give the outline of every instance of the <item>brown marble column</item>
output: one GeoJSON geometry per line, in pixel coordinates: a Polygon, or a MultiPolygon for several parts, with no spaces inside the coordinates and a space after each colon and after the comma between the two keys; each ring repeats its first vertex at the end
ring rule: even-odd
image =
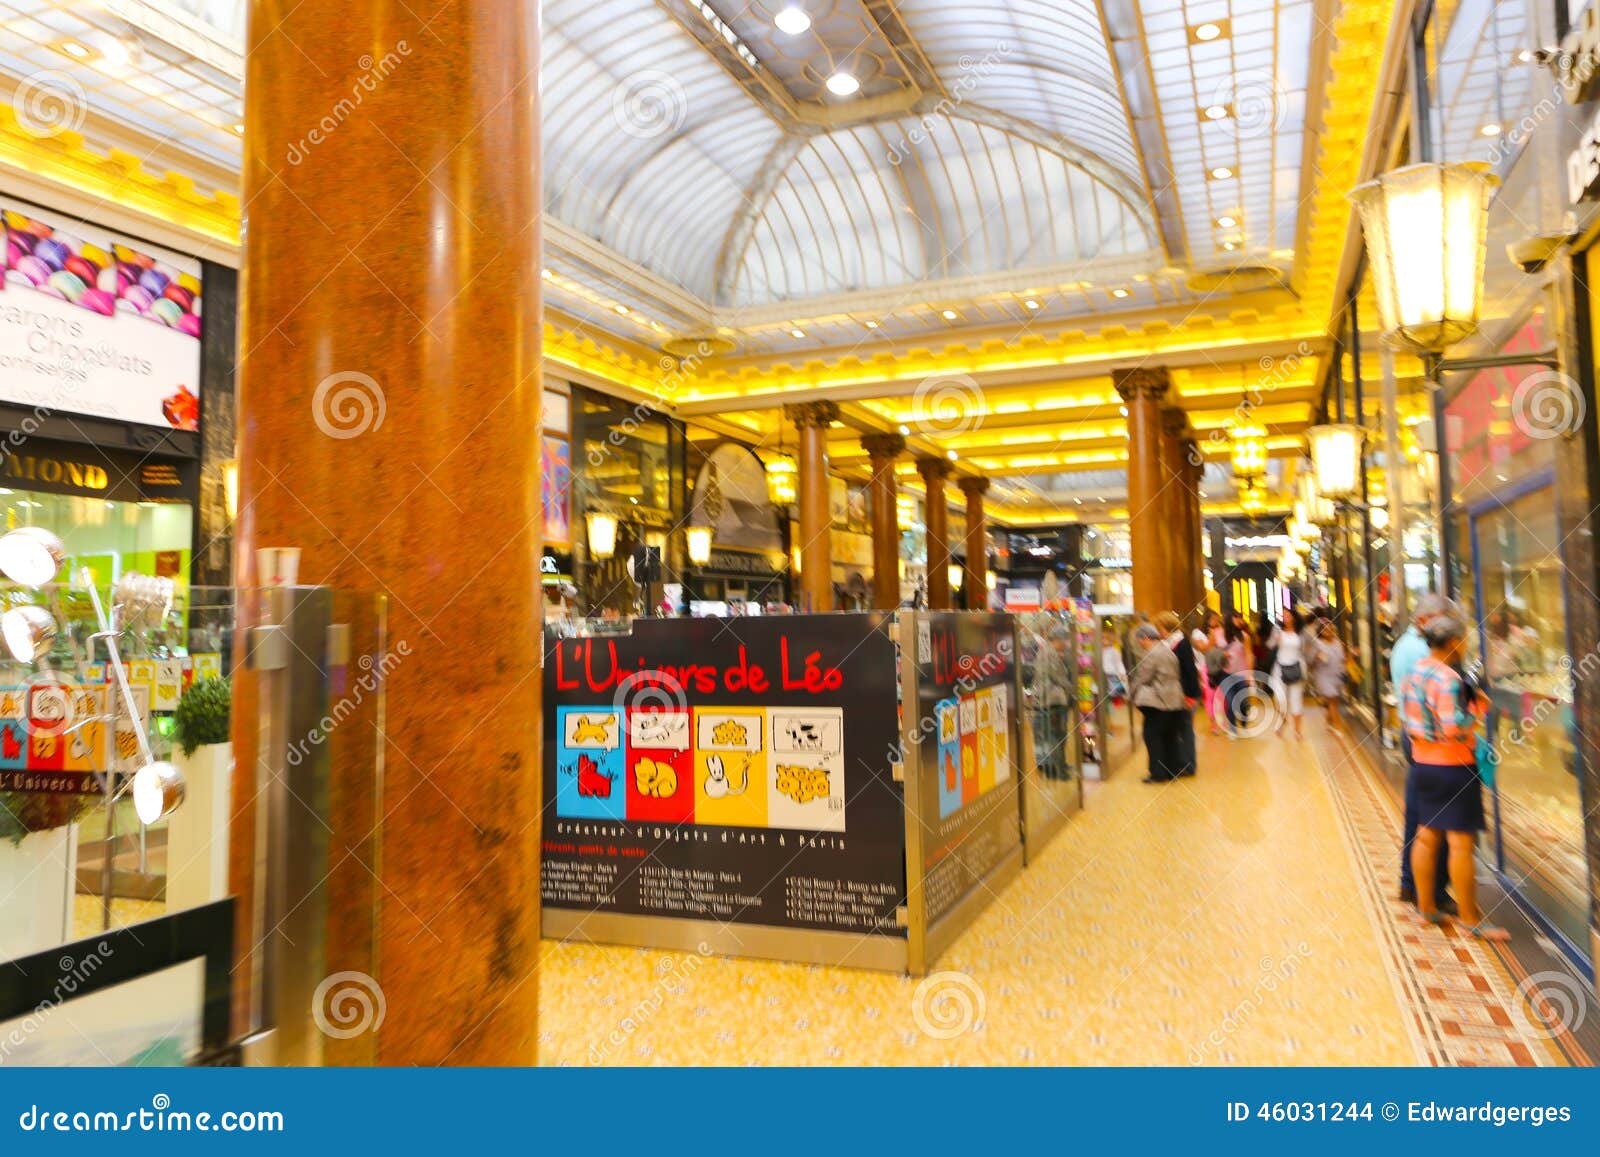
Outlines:
{"type": "Polygon", "coordinates": [[[798,436],[798,507],[801,542],[800,607],[806,613],[824,613],[833,609],[832,594],[831,516],[829,497],[829,464],[826,445],[826,432],[839,413],[837,404],[829,401],[785,405],[783,414],[796,425],[798,436]]]}
{"type": "Polygon", "coordinates": [[[869,486],[869,498],[873,552],[873,585],[874,607],[884,610],[894,610],[900,603],[899,555],[900,533],[898,522],[897,489],[895,462],[906,446],[905,437],[897,433],[876,433],[863,437],[861,443],[869,456],[872,471],[869,486]]]}
{"type": "Polygon", "coordinates": [[[1184,445],[1187,439],[1188,416],[1180,407],[1168,405],[1161,410],[1162,487],[1159,505],[1168,540],[1168,595],[1171,608],[1182,614],[1187,612],[1190,593],[1190,542],[1185,520],[1187,505],[1185,498],[1189,474],[1184,445]]]}
{"type": "MultiPolygon", "coordinates": [[[[535,1064],[540,847],[540,217],[537,11],[531,4],[450,2],[420,10],[399,0],[255,0],[248,28],[242,201],[247,215],[240,317],[238,583],[254,584],[258,547],[301,547],[300,581],[344,590],[333,614],[353,627],[349,666],[329,673],[330,703],[349,702],[364,674],[387,691],[380,720],[372,691],[318,743],[330,762],[329,798],[309,805],[326,817],[330,841],[323,968],[360,971],[382,996],[382,1024],[348,1040],[325,1032],[324,1059],[395,1066],[535,1064]]],[[[249,977],[256,781],[253,672],[240,671],[233,725],[235,772],[231,891],[244,898],[237,978],[249,977]]],[[[353,1009],[321,1009],[331,1024],[353,1009]]]]}
{"type": "Polygon", "coordinates": [[[1152,614],[1171,608],[1170,573],[1171,546],[1169,530],[1164,524],[1161,407],[1169,392],[1171,378],[1165,369],[1141,368],[1113,371],[1114,384],[1128,411],[1128,492],[1134,605],[1137,610],[1152,614]]]}
{"type": "Polygon", "coordinates": [[[988,610],[988,597],[986,549],[986,522],[983,496],[991,486],[988,478],[964,477],[959,480],[959,485],[966,497],[965,555],[963,585],[963,606],[968,610],[988,610]]]}
{"type": "Polygon", "coordinates": [[[949,610],[953,608],[948,570],[950,559],[945,483],[952,469],[949,459],[933,456],[924,456],[917,459],[917,468],[924,481],[926,493],[925,510],[928,608],[934,610],[949,610]]]}

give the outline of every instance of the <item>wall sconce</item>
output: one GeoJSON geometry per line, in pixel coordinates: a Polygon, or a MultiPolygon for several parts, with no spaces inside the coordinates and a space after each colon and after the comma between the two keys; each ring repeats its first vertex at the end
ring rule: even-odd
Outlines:
{"type": "Polygon", "coordinates": [[[947,566],[947,574],[949,586],[953,590],[959,590],[963,588],[964,570],[962,566],[955,564],[951,564],[947,566]]]}
{"type": "Polygon", "coordinates": [[[703,567],[709,564],[712,552],[713,538],[712,528],[708,526],[690,526],[685,531],[687,556],[690,564],[697,567],[703,567]]]}
{"type": "Polygon", "coordinates": [[[769,497],[773,504],[780,507],[792,505],[797,501],[797,466],[793,460],[782,456],[777,456],[765,464],[769,497]]]}
{"type": "Polygon", "coordinates": [[[791,544],[790,553],[790,562],[793,573],[797,575],[801,572],[802,549],[799,543],[798,542],[791,544]]]}
{"type": "Polygon", "coordinates": [[[1426,163],[1397,168],[1355,188],[1350,195],[1359,212],[1384,335],[1392,342],[1426,354],[1441,354],[1447,347],[1477,332],[1485,258],[1488,208],[1498,180],[1481,161],[1450,164],[1426,163]]]}
{"type": "Polygon", "coordinates": [[[229,460],[221,464],[226,513],[230,523],[236,521],[238,512],[238,493],[239,477],[238,464],[236,460],[229,460]]]}
{"type": "Polygon", "coordinates": [[[618,522],[616,515],[605,511],[588,511],[585,516],[588,548],[591,557],[598,561],[609,560],[614,556],[617,542],[618,522]]]}

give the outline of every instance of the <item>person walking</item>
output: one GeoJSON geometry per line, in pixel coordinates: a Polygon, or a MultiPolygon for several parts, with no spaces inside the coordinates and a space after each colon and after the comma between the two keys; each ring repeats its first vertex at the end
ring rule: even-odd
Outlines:
{"type": "Polygon", "coordinates": [[[1346,677],[1345,651],[1332,620],[1324,619],[1320,625],[1311,656],[1311,674],[1314,689],[1324,702],[1329,726],[1333,728],[1341,725],[1340,704],[1344,692],[1346,677]]]}
{"type": "Polygon", "coordinates": [[[1303,739],[1303,715],[1306,672],[1300,612],[1293,608],[1285,610],[1282,624],[1274,630],[1272,637],[1273,663],[1270,677],[1275,699],[1280,704],[1280,716],[1275,730],[1281,733],[1289,719],[1293,721],[1295,739],[1303,739]]]}
{"type": "Polygon", "coordinates": [[[1181,767],[1180,731],[1184,699],[1177,656],[1172,649],[1164,644],[1159,630],[1148,622],[1136,628],[1134,638],[1139,654],[1128,678],[1134,704],[1143,716],[1143,735],[1149,763],[1149,773],[1143,782],[1153,784],[1169,782],[1177,778],[1181,767]]]}
{"type": "Polygon", "coordinates": [[[1242,616],[1237,613],[1229,618],[1224,629],[1223,666],[1224,675],[1220,694],[1228,739],[1237,739],[1239,731],[1245,723],[1245,712],[1250,690],[1251,651],[1246,627],[1242,616]]]}
{"type": "Polygon", "coordinates": [[[1195,707],[1204,694],[1199,664],[1192,642],[1183,632],[1178,614],[1173,611],[1164,611],[1155,617],[1154,624],[1165,636],[1164,640],[1178,658],[1180,683],[1184,698],[1184,707],[1179,729],[1181,757],[1177,774],[1181,776],[1193,776],[1197,770],[1197,744],[1193,714],[1195,707]]]}
{"type": "Polygon", "coordinates": [[[1202,660],[1203,701],[1205,713],[1210,723],[1210,731],[1213,736],[1223,735],[1220,723],[1221,708],[1218,699],[1220,688],[1225,678],[1226,643],[1222,617],[1217,611],[1207,611],[1202,627],[1197,627],[1190,640],[1202,660]]]}
{"type": "MultiPolygon", "coordinates": [[[[1115,630],[1108,625],[1102,629],[1101,650],[1101,667],[1106,695],[1111,700],[1113,708],[1120,708],[1127,694],[1127,671],[1119,639],[1115,630]]],[[[1107,712],[1107,737],[1116,735],[1115,719],[1117,711],[1107,712]]]]}
{"type": "MultiPolygon", "coordinates": [[[[1456,604],[1442,595],[1428,592],[1419,599],[1412,613],[1411,623],[1392,646],[1390,666],[1391,682],[1397,697],[1409,677],[1429,654],[1430,648],[1424,636],[1427,624],[1442,614],[1453,614],[1464,618],[1456,604]]],[[[1400,873],[1400,900],[1416,904],[1417,894],[1411,859],[1418,824],[1417,770],[1409,732],[1402,725],[1401,744],[1407,767],[1404,796],[1404,823],[1400,873]]],[[[1436,861],[1436,907],[1444,913],[1456,912],[1455,900],[1448,894],[1448,845],[1441,840],[1436,861]]]]}
{"type": "Polygon", "coordinates": [[[1444,613],[1433,616],[1421,632],[1430,650],[1407,677],[1400,693],[1403,723],[1411,742],[1415,771],[1418,828],[1411,855],[1419,911],[1426,921],[1439,926],[1451,918],[1437,907],[1437,852],[1442,843],[1448,848],[1448,873],[1456,895],[1460,918],[1470,936],[1499,943],[1511,939],[1508,932],[1485,919],[1477,904],[1474,852],[1478,832],[1486,829],[1482,788],[1475,745],[1488,707],[1488,698],[1460,669],[1465,653],[1466,622],[1460,615],[1444,613]]]}

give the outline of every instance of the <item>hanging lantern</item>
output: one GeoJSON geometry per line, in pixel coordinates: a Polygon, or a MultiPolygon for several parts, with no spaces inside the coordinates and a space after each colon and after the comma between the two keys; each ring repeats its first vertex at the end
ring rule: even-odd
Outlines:
{"type": "Polygon", "coordinates": [[[1356,188],[1350,195],[1359,212],[1384,334],[1392,342],[1421,352],[1437,353],[1476,332],[1485,259],[1488,207],[1498,180],[1482,162],[1428,163],[1400,167],[1356,188]]]}
{"type": "Polygon", "coordinates": [[[615,552],[617,538],[618,522],[616,515],[606,511],[588,511],[585,516],[589,555],[597,561],[603,561],[611,559],[615,552]]]}
{"type": "Polygon", "coordinates": [[[1231,433],[1231,464],[1234,476],[1244,482],[1265,476],[1267,466],[1266,431],[1259,426],[1247,424],[1234,427],[1231,433]]]}
{"type": "Polygon", "coordinates": [[[1350,424],[1330,424],[1312,427],[1307,432],[1317,495],[1336,502],[1358,498],[1362,473],[1362,452],[1364,433],[1361,427],[1350,424]]]}
{"type": "Polygon", "coordinates": [[[710,562],[712,550],[713,538],[712,528],[708,526],[692,526],[685,529],[687,558],[692,566],[704,567],[710,562]]]}
{"type": "Polygon", "coordinates": [[[1321,495],[1317,488],[1315,474],[1308,464],[1303,464],[1299,479],[1299,497],[1304,506],[1305,518],[1308,523],[1316,527],[1332,527],[1338,523],[1338,509],[1333,501],[1321,495]]]}
{"type": "Polygon", "coordinates": [[[1241,483],[1238,489],[1238,499],[1241,512],[1248,515],[1258,515],[1265,511],[1267,504],[1265,486],[1259,480],[1250,482],[1241,483]]]}
{"type": "Polygon", "coordinates": [[[774,456],[765,466],[770,501],[777,506],[788,506],[797,502],[797,465],[792,459],[782,456],[774,456]]]}

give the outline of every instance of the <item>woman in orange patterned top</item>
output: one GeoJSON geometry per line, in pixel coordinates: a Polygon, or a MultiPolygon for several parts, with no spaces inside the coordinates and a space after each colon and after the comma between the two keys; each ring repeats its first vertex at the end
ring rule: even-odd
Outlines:
{"type": "Polygon", "coordinates": [[[1467,680],[1460,668],[1465,650],[1466,624],[1460,616],[1446,612],[1431,619],[1421,629],[1431,653],[1419,661],[1400,689],[1403,724],[1412,744],[1418,826],[1411,857],[1420,913],[1432,924],[1444,924],[1448,918],[1437,909],[1435,876],[1440,840],[1447,841],[1450,880],[1456,895],[1461,920],[1471,935],[1484,940],[1506,941],[1510,934],[1485,920],[1477,905],[1474,856],[1476,834],[1485,828],[1482,787],[1478,772],[1475,744],[1488,704],[1487,697],[1467,680]]]}

